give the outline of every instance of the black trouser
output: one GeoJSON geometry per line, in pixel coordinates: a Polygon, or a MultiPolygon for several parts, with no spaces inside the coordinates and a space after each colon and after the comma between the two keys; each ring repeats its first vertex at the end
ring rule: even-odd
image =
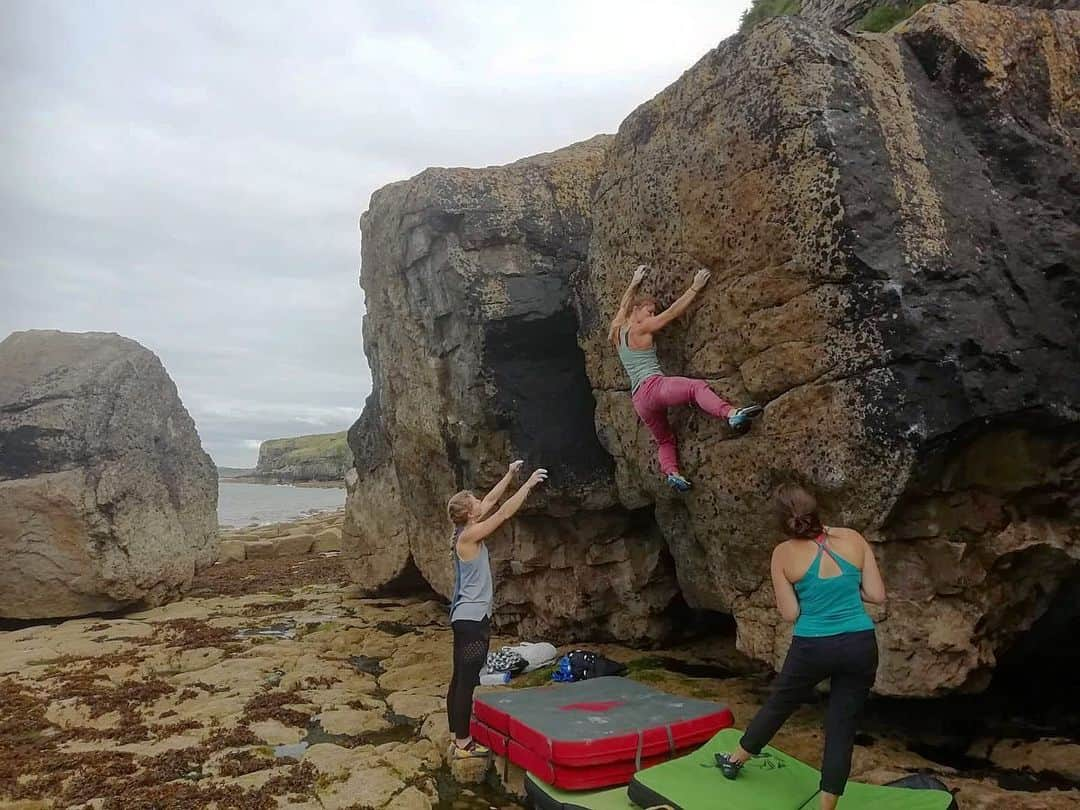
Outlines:
{"type": "Polygon", "coordinates": [[[490,619],[486,617],[482,621],[458,620],[452,622],[453,636],[453,672],[447,696],[447,709],[450,732],[459,739],[467,738],[470,734],[473,693],[479,682],[479,674],[486,661],[490,639],[490,619]]]}
{"type": "Polygon", "coordinates": [[[842,796],[849,775],[857,724],[876,675],[878,654],[875,631],[868,630],[818,638],[794,637],[781,672],[774,684],[771,696],[749,725],[740,744],[749,753],[758,754],[800,704],[809,700],[816,685],[826,678],[832,679],[825,724],[825,744],[820,787],[822,791],[842,796]]]}

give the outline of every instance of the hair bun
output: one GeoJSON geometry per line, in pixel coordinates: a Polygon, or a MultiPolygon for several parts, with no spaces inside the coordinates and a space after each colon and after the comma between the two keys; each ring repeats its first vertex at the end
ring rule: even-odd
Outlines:
{"type": "Polygon", "coordinates": [[[819,518],[816,514],[811,513],[791,516],[787,524],[788,528],[794,536],[802,538],[811,538],[820,534],[823,528],[819,518]]]}
{"type": "Polygon", "coordinates": [[[786,484],[778,487],[774,494],[774,502],[779,526],[785,531],[796,537],[806,539],[814,538],[824,530],[818,513],[816,499],[803,488],[793,484],[786,484]]]}

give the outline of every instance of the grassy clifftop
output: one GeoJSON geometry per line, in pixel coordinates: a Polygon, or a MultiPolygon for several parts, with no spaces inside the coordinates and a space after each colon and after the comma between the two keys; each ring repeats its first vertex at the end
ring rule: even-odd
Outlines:
{"type": "Polygon", "coordinates": [[[741,30],[748,31],[762,21],[779,16],[797,15],[801,9],[801,0],[753,0],[751,7],[743,13],[741,20],[741,30]]]}
{"type": "Polygon", "coordinates": [[[313,480],[321,481],[341,479],[352,464],[352,455],[346,440],[346,431],[329,434],[319,434],[267,440],[261,444],[258,462],[255,472],[258,476],[292,481],[313,480]]]}
{"type": "Polygon", "coordinates": [[[862,19],[855,26],[857,30],[863,30],[873,32],[884,32],[911,16],[930,0],[916,0],[913,2],[880,3],[870,8],[862,19]]]}
{"type": "Polygon", "coordinates": [[[748,31],[761,22],[777,16],[805,15],[826,23],[841,25],[849,22],[851,29],[872,32],[884,32],[911,16],[930,0],[835,0],[831,3],[820,0],[754,0],[751,6],[742,16],[741,31],[748,31]]]}

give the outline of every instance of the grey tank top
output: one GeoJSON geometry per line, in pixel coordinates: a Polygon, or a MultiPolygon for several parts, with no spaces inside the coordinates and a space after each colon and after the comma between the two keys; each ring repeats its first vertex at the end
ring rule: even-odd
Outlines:
{"type": "Polygon", "coordinates": [[[479,553],[474,559],[467,561],[461,560],[457,552],[456,543],[463,529],[456,529],[451,542],[451,553],[455,566],[455,583],[450,612],[450,622],[458,620],[482,621],[486,617],[491,617],[493,595],[493,583],[488,552],[486,543],[480,543],[479,553]]]}
{"type": "Polygon", "coordinates": [[[629,325],[620,329],[618,347],[619,358],[631,381],[632,393],[636,393],[641,384],[650,377],[662,374],[655,348],[639,350],[629,347],[628,342],[629,325]]]}

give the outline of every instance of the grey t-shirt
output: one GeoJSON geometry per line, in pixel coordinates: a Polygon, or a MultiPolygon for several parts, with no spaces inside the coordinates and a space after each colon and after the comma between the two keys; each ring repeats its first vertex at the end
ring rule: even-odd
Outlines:
{"type": "Polygon", "coordinates": [[[460,528],[454,534],[451,546],[451,551],[455,566],[455,588],[451,606],[450,617],[451,622],[458,620],[482,621],[486,617],[491,617],[493,597],[493,583],[487,546],[481,542],[479,554],[473,559],[468,561],[461,560],[457,552],[456,544],[461,532],[460,528]]]}

